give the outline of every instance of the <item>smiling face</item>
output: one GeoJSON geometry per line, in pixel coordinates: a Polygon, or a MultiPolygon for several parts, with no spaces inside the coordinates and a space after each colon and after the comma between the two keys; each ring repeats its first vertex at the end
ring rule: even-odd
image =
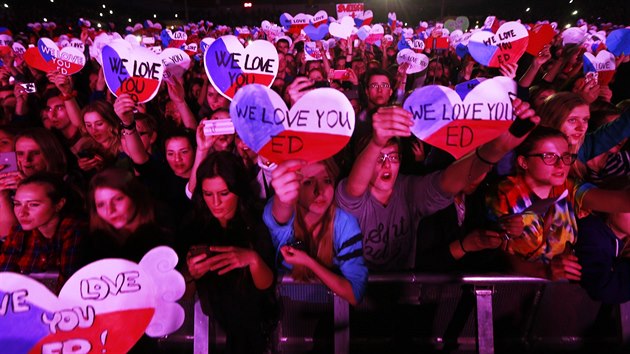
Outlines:
{"type": "Polygon", "coordinates": [[[38,172],[42,172],[47,170],[47,163],[43,153],[38,143],[33,139],[26,137],[22,137],[17,140],[15,145],[18,167],[21,172],[26,176],[30,176],[38,172]]]}
{"type": "Polygon", "coordinates": [[[299,206],[310,213],[318,215],[323,215],[328,209],[332,203],[334,196],[334,182],[333,177],[329,175],[324,163],[316,163],[305,166],[301,170],[303,177],[299,191],[298,204],[299,206]]]}
{"type": "Polygon", "coordinates": [[[590,113],[588,105],[579,105],[572,110],[562,124],[559,129],[567,138],[571,146],[577,149],[581,146],[588,127],[588,122],[590,118],[590,113]]]}
{"type": "Polygon", "coordinates": [[[166,158],[169,165],[176,175],[183,178],[189,178],[194,161],[194,150],[189,141],[184,137],[173,137],[166,142],[166,158]]]}
{"type": "Polygon", "coordinates": [[[94,194],[94,201],[97,214],[101,218],[109,225],[118,230],[130,227],[136,217],[136,207],[131,198],[119,190],[105,187],[100,187],[95,189],[94,194]]]}
{"type": "Polygon", "coordinates": [[[223,178],[216,176],[216,177],[204,179],[202,182],[202,191],[204,200],[213,216],[218,219],[221,225],[227,225],[227,222],[233,218],[236,212],[238,204],[238,196],[230,191],[223,178]]]}
{"type": "Polygon", "coordinates": [[[114,138],[113,132],[114,128],[97,112],[88,112],[83,116],[85,126],[88,133],[96,142],[102,145],[105,145],[114,138]]]}
{"type": "MultiPolygon", "coordinates": [[[[560,158],[553,166],[546,165],[540,156],[519,156],[518,159],[519,166],[525,171],[525,179],[530,188],[560,186],[565,182],[570,169],[570,165],[566,165],[560,158]]],[[[565,138],[553,137],[544,139],[536,143],[532,150],[528,155],[532,155],[544,153],[554,153],[560,156],[569,152],[569,146],[565,138]]]]}
{"type": "Polygon", "coordinates": [[[59,211],[64,202],[53,203],[48,194],[48,188],[50,188],[47,184],[35,183],[29,183],[20,186],[16,191],[14,199],[14,213],[23,230],[27,231],[45,227],[59,218],[59,211]]]}

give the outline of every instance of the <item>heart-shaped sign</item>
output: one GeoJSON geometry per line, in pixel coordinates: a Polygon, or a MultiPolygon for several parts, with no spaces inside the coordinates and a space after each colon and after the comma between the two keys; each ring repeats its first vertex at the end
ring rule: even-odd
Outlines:
{"type": "Polygon", "coordinates": [[[48,38],[39,38],[37,47],[29,48],[24,55],[24,59],[30,67],[49,73],[57,71],[62,74],[67,75],[71,75],[80,71],[85,66],[85,57],[82,52],[75,48],[71,47],[67,47],[60,50],[54,42],[48,38]]]}
{"type": "Polygon", "coordinates": [[[280,17],[280,23],[287,32],[298,35],[309,23],[311,21],[312,15],[308,15],[303,13],[300,13],[295,16],[293,16],[287,13],[283,13],[280,17]]]}
{"type": "Polygon", "coordinates": [[[15,57],[15,61],[14,65],[17,67],[21,65],[23,63],[24,59],[24,55],[26,51],[26,48],[19,42],[14,42],[12,46],[12,49],[15,57]]]}
{"type": "Polygon", "coordinates": [[[312,40],[319,40],[324,39],[329,32],[329,26],[326,24],[319,25],[317,28],[314,24],[310,24],[304,28],[304,33],[312,40]]]}
{"type": "Polygon", "coordinates": [[[85,48],[85,44],[81,40],[77,38],[74,38],[70,40],[70,46],[76,48],[83,53],[83,52],[85,48]]]}
{"type": "Polygon", "coordinates": [[[326,11],[322,10],[321,10],[316,13],[316,14],[312,16],[309,22],[315,27],[319,27],[320,26],[328,23],[328,19],[329,17],[326,11]]]}
{"type": "Polygon", "coordinates": [[[4,353],[127,353],[144,333],[153,337],[163,336],[177,330],[184,321],[184,310],[176,301],[184,294],[185,282],[181,274],[174,270],[177,263],[177,257],[174,251],[167,247],[158,247],[148,252],[138,264],[123,259],[108,259],[95,262],[77,271],[65,284],[58,297],[40,283],[24,275],[13,273],[0,273],[0,342],[4,353]]]}
{"type": "Polygon", "coordinates": [[[0,46],[2,46],[11,47],[14,42],[13,38],[11,35],[5,34],[0,34],[0,46]]]}
{"type": "Polygon", "coordinates": [[[300,159],[312,162],[322,160],[332,156],[339,151],[348,143],[355,126],[355,115],[351,104],[345,95],[339,91],[331,88],[321,88],[308,92],[289,110],[280,96],[272,90],[262,85],[248,85],[237,92],[230,106],[230,114],[239,137],[252,149],[276,164],[286,160],[300,159]]]}
{"type": "Polygon", "coordinates": [[[630,55],[630,28],[624,28],[615,30],[609,33],[607,38],[606,43],[608,50],[616,56],[626,55],[630,55]]]}
{"type": "Polygon", "coordinates": [[[584,73],[593,72],[598,72],[598,83],[602,85],[608,85],[614,75],[616,68],[615,55],[605,50],[601,50],[596,56],[588,52],[583,54],[583,67],[584,73]]]}
{"type": "Polygon", "coordinates": [[[339,23],[336,22],[329,25],[329,32],[333,37],[344,39],[348,39],[352,33],[354,28],[356,31],[355,23],[353,19],[349,17],[343,17],[339,23]]]}
{"type": "Polygon", "coordinates": [[[468,46],[469,51],[472,57],[480,64],[495,68],[500,67],[502,63],[507,63],[516,64],[527,48],[529,38],[527,30],[522,24],[513,21],[505,23],[499,27],[496,34],[491,33],[487,31],[478,31],[471,35],[468,46]]]}
{"type": "Polygon", "coordinates": [[[506,77],[497,77],[484,81],[471,90],[463,101],[458,94],[448,87],[433,85],[423,87],[415,90],[404,102],[404,108],[412,113],[414,124],[412,131],[416,137],[448,152],[456,158],[460,158],[473,150],[478,146],[495,138],[508,129],[514,118],[510,94],[515,95],[516,91],[516,82],[506,77]]]}
{"type": "Polygon", "coordinates": [[[212,37],[206,37],[201,40],[200,45],[201,52],[205,54],[206,51],[212,44],[216,39],[212,37]]]}
{"type": "Polygon", "coordinates": [[[123,94],[128,94],[137,102],[141,103],[149,101],[156,95],[163,78],[164,66],[159,56],[149,49],[139,46],[134,48],[127,42],[123,40],[114,40],[103,48],[102,53],[103,69],[106,83],[111,92],[116,96],[123,94]]]}
{"type": "MultiPolygon", "coordinates": [[[[369,25],[372,23],[373,17],[373,12],[370,10],[366,10],[359,14],[357,14],[354,18],[355,26],[358,28],[364,25],[369,25]]],[[[338,16],[338,18],[342,19],[342,17],[338,16]]]]}
{"type": "Polygon", "coordinates": [[[444,28],[448,29],[450,33],[456,30],[460,30],[464,33],[468,28],[469,24],[469,20],[468,18],[464,16],[460,16],[455,19],[450,19],[444,22],[444,28]]]}
{"type": "Polygon", "coordinates": [[[429,59],[425,54],[417,53],[411,49],[404,49],[399,51],[397,55],[397,62],[399,65],[404,63],[408,63],[409,65],[406,71],[407,74],[413,74],[421,71],[427,68],[429,63],[429,59]]]}
{"type": "Polygon", "coordinates": [[[588,34],[587,31],[586,26],[581,27],[572,27],[565,30],[562,33],[563,46],[566,46],[568,44],[580,44],[584,42],[588,34]]]}
{"type": "Polygon", "coordinates": [[[251,42],[245,49],[235,36],[228,35],[221,37],[212,43],[206,52],[204,58],[204,66],[211,83],[219,93],[231,101],[238,89],[249,84],[260,84],[270,88],[278,72],[279,62],[277,50],[273,44],[264,40],[258,40],[251,42]]]}
{"type": "Polygon", "coordinates": [[[191,62],[190,56],[180,49],[174,48],[166,48],[161,52],[160,57],[161,58],[165,68],[163,76],[164,80],[170,83],[174,82],[173,81],[173,76],[180,81],[190,66],[191,62]]]}
{"type": "Polygon", "coordinates": [[[305,42],[304,45],[305,60],[308,61],[322,60],[323,59],[321,51],[317,47],[315,42],[305,42]]]}
{"type": "Polygon", "coordinates": [[[528,31],[529,39],[527,47],[526,52],[534,56],[537,56],[539,52],[543,49],[543,47],[551,43],[556,33],[552,26],[549,24],[536,24],[532,29],[528,31]]]}

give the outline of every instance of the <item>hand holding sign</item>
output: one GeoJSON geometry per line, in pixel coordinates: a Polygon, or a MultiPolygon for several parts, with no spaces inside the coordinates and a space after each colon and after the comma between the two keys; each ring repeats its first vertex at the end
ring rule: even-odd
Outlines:
{"type": "Polygon", "coordinates": [[[486,31],[479,31],[472,34],[469,41],[468,48],[471,55],[479,64],[497,68],[504,62],[516,64],[527,48],[528,42],[528,33],[526,28],[521,24],[517,22],[506,22],[498,28],[496,35],[486,31]]]}
{"type": "Polygon", "coordinates": [[[139,340],[143,333],[156,337],[172,333],[180,327],[184,319],[184,311],[176,301],[183,295],[185,288],[184,278],[174,269],[178,259],[174,251],[167,247],[158,247],[148,252],[138,264],[123,259],[108,259],[95,262],[77,271],[66,283],[57,298],[42,284],[26,276],[14,273],[0,273],[0,341],[3,345],[3,353],[71,353],[75,354],[100,353],[126,353],[139,340]]]}
{"type": "Polygon", "coordinates": [[[123,40],[115,40],[103,48],[102,53],[103,67],[106,83],[112,93],[116,96],[125,93],[130,95],[136,102],[143,103],[149,101],[156,95],[163,78],[164,66],[160,57],[148,49],[140,46],[134,48],[127,42],[123,40]]]}
{"type": "Polygon", "coordinates": [[[307,161],[319,161],[332,156],[347,144],[354,129],[355,118],[352,106],[344,94],[334,89],[322,88],[308,92],[289,110],[280,96],[272,90],[262,85],[254,84],[245,86],[237,92],[230,106],[230,112],[236,131],[245,144],[269,160],[278,163],[286,160],[301,159],[307,161]],[[327,103],[322,107],[322,101],[327,103]]]}
{"type": "Polygon", "coordinates": [[[54,42],[47,38],[40,38],[37,43],[37,47],[29,48],[24,55],[24,59],[29,66],[47,73],[54,72],[59,72],[65,75],[71,75],[81,70],[85,64],[85,58],[82,52],[73,47],[67,47],[60,50],[54,42]]]}
{"type": "Polygon", "coordinates": [[[510,94],[516,94],[516,85],[513,80],[503,77],[496,77],[484,81],[471,90],[463,100],[459,96],[456,92],[447,87],[430,85],[417,89],[407,98],[404,104],[404,108],[412,113],[414,124],[412,130],[416,137],[448,152],[456,158],[463,156],[478,146],[495,138],[508,128],[514,119],[510,94]]]}
{"type": "Polygon", "coordinates": [[[237,90],[242,87],[249,84],[261,84],[270,88],[277,74],[279,65],[278,54],[273,44],[267,41],[261,40],[253,41],[245,49],[234,35],[222,36],[211,44],[204,56],[204,66],[211,83],[219,93],[231,101],[237,90]]]}

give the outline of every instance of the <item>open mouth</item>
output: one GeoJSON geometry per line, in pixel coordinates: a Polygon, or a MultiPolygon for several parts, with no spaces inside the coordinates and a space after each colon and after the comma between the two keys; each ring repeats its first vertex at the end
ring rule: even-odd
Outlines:
{"type": "Polygon", "coordinates": [[[381,175],[381,179],[385,181],[388,181],[392,179],[392,174],[390,172],[386,172],[381,175]]]}

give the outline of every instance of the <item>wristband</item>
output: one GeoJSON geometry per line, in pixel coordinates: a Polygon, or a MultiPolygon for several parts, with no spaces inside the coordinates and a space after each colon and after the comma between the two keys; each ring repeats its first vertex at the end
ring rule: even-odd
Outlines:
{"type": "Polygon", "coordinates": [[[126,125],[121,119],[120,123],[119,121],[121,129],[128,130],[135,130],[136,128],[136,122],[134,119],[130,124],[126,125]]]}
{"type": "Polygon", "coordinates": [[[464,254],[468,253],[468,251],[466,251],[463,245],[463,241],[460,237],[460,239],[458,239],[461,250],[465,253],[464,254]]]}
{"type": "Polygon", "coordinates": [[[510,126],[508,131],[515,137],[520,138],[524,136],[528,133],[535,128],[536,124],[528,119],[516,119],[510,126]]]}
{"type": "Polygon", "coordinates": [[[478,159],[482,162],[488,165],[494,166],[495,164],[496,166],[496,162],[491,162],[481,156],[479,151],[480,149],[480,147],[477,147],[475,150],[475,154],[478,159]]]}

